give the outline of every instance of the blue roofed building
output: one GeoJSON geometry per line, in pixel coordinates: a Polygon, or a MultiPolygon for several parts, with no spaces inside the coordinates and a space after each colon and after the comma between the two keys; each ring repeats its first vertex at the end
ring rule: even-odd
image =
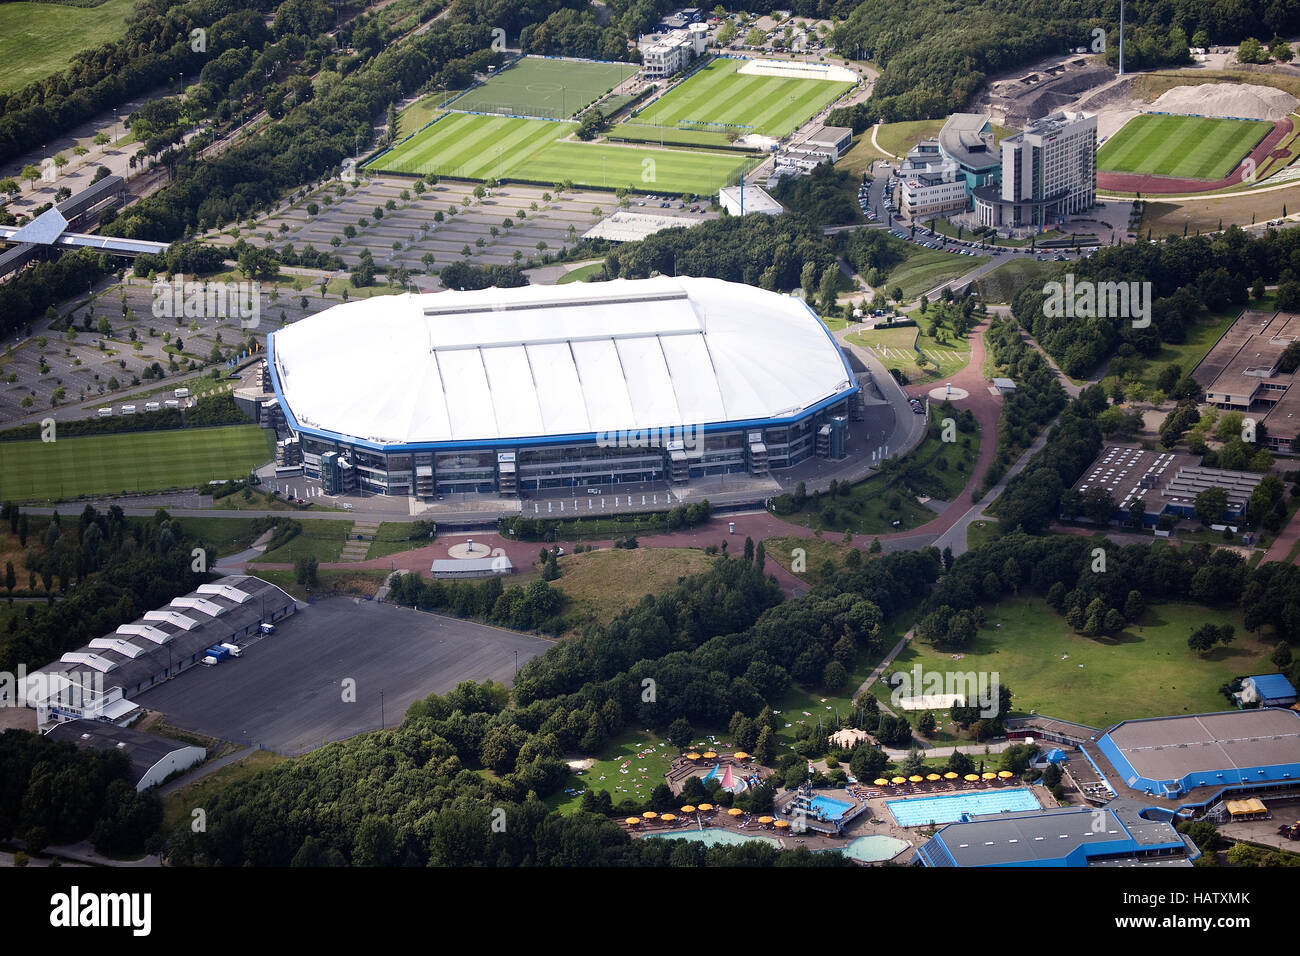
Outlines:
{"type": "Polygon", "coordinates": [[[1282,674],[1253,675],[1243,679],[1241,691],[1236,695],[1242,705],[1257,704],[1261,707],[1290,707],[1297,703],[1297,692],[1293,685],[1282,674]]]}
{"type": "Polygon", "coordinates": [[[1194,845],[1185,840],[1168,821],[1143,819],[1132,806],[1115,809],[1084,806],[1038,811],[991,814],[966,815],[962,821],[946,825],[915,852],[914,863],[931,867],[1058,867],[1111,866],[1189,866],[1198,853],[1194,845]]]}

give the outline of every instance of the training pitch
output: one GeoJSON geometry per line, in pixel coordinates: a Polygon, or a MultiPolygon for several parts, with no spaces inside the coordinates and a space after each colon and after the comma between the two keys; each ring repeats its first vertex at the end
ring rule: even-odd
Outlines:
{"type": "Polygon", "coordinates": [[[567,119],[635,74],[638,66],[631,64],[525,57],[450,103],[451,109],[554,119],[567,119]]]}
{"type": "Polygon", "coordinates": [[[741,135],[755,133],[776,137],[788,135],[852,85],[847,82],[779,76],[754,75],[738,72],[748,61],[718,58],[712,61],[626,122],[630,124],[664,126],[735,132],[741,135]]]}
{"type": "Polygon", "coordinates": [[[209,481],[245,477],[254,466],[267,462],[273,455],[270,434],[252,424],[233,426],[60,438],[53,442],[29,441],[0,443],[0,495],[6,500],[32,500],[203,486],[209,481]]]}
{"type": "Polygon", "coordinates": [[[1140,114],[1129,121],[1098,150],[1097,169],[1104,171],[1137,173],[1196,179],[1216,180],[1228,176],[1241,160],[1272,129],[1272,124],[1264,121],[1153,114],[1140,114]]]}
{"type": "Polygon", "coordinates": [[[452,112],[369,164],[376,171],[480,180],[511,179],[547,184],[569,181],[578,186],[606,189],[625,188],[646,192],[708,194],[729,183],[756,161],[740,154],[562,140],[573,132],[576,124],[452,112]]]}

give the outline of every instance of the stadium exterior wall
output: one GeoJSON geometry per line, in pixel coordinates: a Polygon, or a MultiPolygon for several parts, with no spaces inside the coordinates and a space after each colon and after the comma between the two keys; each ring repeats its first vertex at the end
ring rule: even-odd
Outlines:
{"type": "Polygon", "coordinates": [[[791,416],[714,422],[682,429],[688,445],[685,468],[658,439],[681,437],[664,430],[646,429],[645,442],[634,447],[606,447],[603,434],[590,432],[530,437],[385,444],[301,423],[285,397],[275,356],[275,334],[268,336],[266,358],[272,389],[288,426],[300,439],[304,475],[321,480],[331,494],[357,492],[428,498],[445,494],[512,495],[520,491],[612,485],[630,482],[667,481],[737,473],[762,474],[792,467],[817,455],[818,429],[835,418],[847,432],[850,404],[860,388],[837,342],[806,303],[802,303],[839,355],[849,386],[791,416]],[[766,457],[756,458],[754,433],[766,457]],[[345,457],[350,467],[340,472],[337,462],[345,457]]]}

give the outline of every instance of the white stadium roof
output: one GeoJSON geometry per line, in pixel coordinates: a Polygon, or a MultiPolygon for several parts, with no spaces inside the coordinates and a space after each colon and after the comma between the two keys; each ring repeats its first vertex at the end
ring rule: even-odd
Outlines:
{"type": "Polygon", "coordinates": [[[716,279],[659,277],[650,279],[380,297],[339,305],[271,334],[276,389],[298,427],[379,445],[498,441],[589,435],[615,431],[790,419],[855,385],[836,344],[816,317],[796,298],[716,279]]]}

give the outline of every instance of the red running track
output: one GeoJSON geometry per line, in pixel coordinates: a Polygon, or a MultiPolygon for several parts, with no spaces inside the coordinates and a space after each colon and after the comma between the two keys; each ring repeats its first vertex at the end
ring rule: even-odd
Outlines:
{"type": "MultiPolygon", "coordinates": [[[[1160,194],[1202,192],[1226,188],[1241,183],[1244,172],[1244,161],[1225,178],[1214,181],[1143,174],[1108,171],[1097,171],[1097,189],[1148,194],[1160,194]]],[[[1259,169],[1267,157],[1293,129],[1293,124],[1288,118],[1275,123],[1272,129],[1251,152],[1247,158],[1253,161],[1255,169],[1259,169]]]]}

